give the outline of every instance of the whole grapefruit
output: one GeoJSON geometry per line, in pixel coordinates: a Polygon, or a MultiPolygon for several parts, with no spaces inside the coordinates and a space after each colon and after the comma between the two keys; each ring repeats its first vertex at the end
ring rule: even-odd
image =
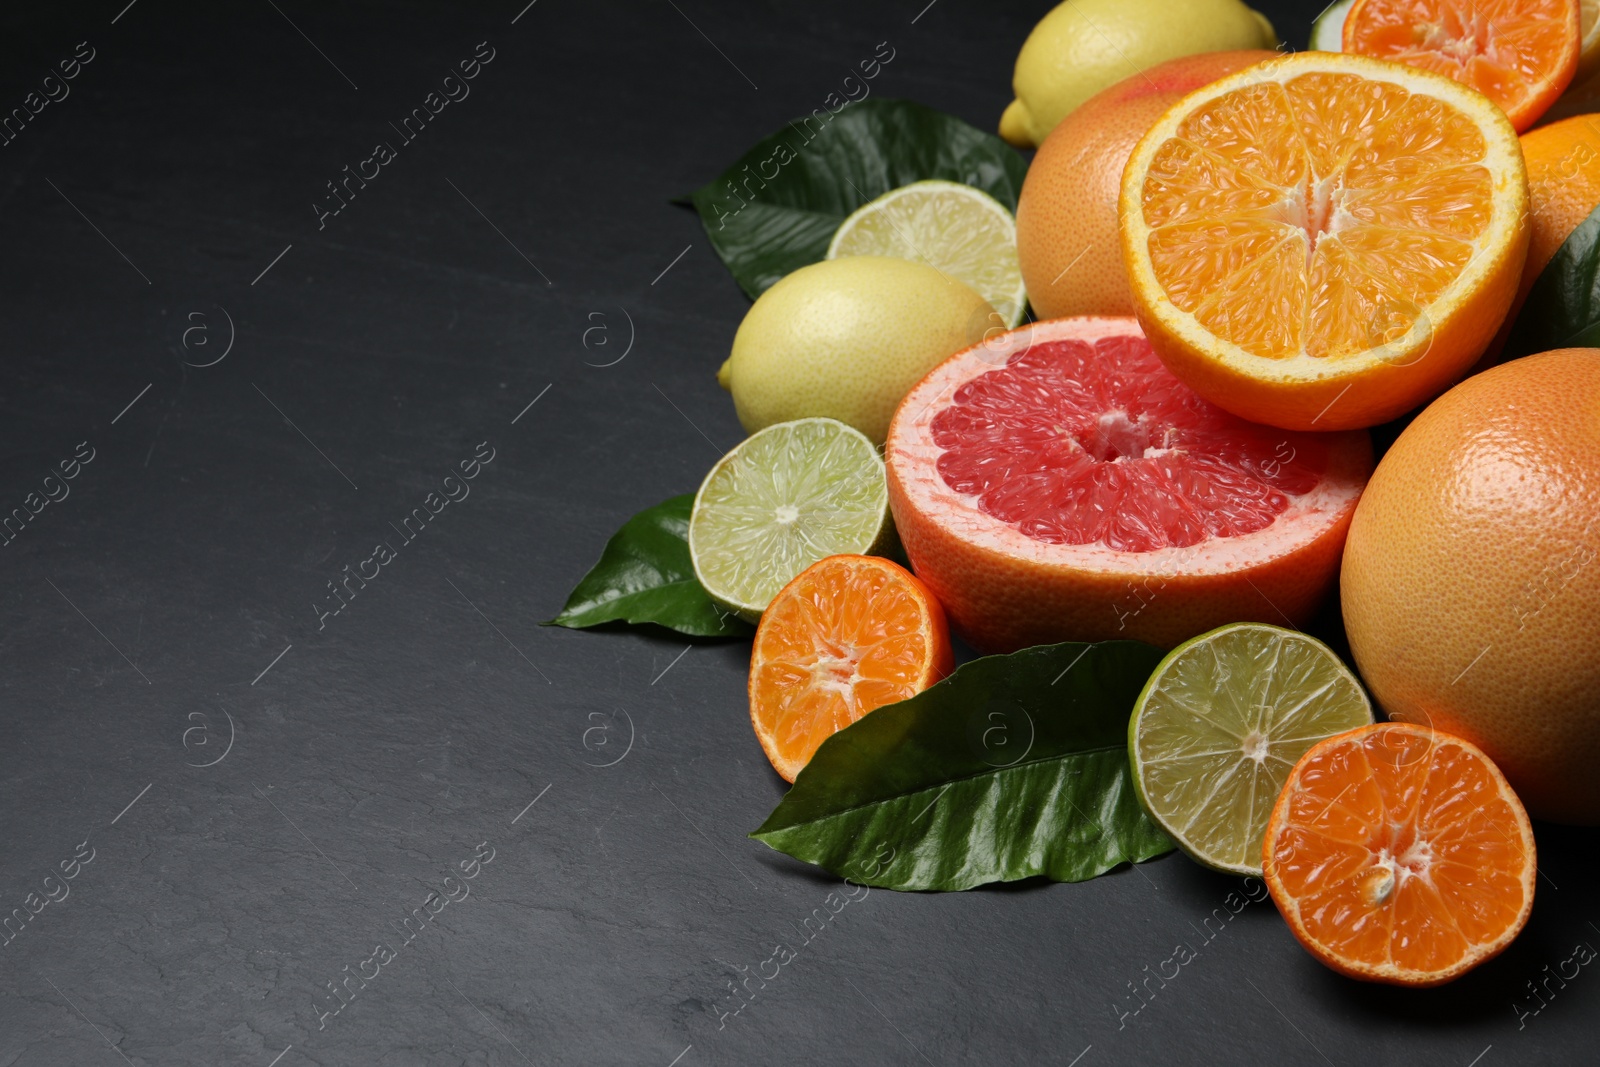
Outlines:
{"type": "Polygon", "coordinates": [[[1384,457],[1356,511],[1342,564],[1342,605],[1352,653],[1375,698],[1391,717],[1464,737],[1490,754],[1534,816],[1582,825],[1600,821],[1600,564],[1600,349],[1564,349],[1515,360],[1468,379],[1437,399],[1411,423],[1384,457]]]}
{"type": "Polygon", "coordinates": [[[1532,287],[1572,232],[1600,205],[1600,114],[1580,114],[1535,128],[1520,136],[1529,184],[1529,246],[1516,297],[1491,346],[1474,370],[1483,370],[1497,362],[1532,287]]]}
{"type": "Polygon", "coordinates": [[[1530,192],[1530,243],[1517,303],[1521,303],[1539,275],[1573,231],[1600,205],[1600,113],[1574,116],[1527,132],[1520,137],[1527,169],[1530,192]]]}
{"type": "Polygon", "coordinates": [[[1351,514],[1373,463],[1366,431],[1323,434],[1287,432],[1250,424],[1202,400],[1165,369],[1132,318],[1082,317],[1032,323],[958,353],[933,370],[903,400],[890,427],[886,453],[890,505],[912,568],[942,602],[955,629],[981,651],[1006,651],[1052,641],[1133,638],[1168,647],[1230,621],[1304,622],[1332,586],[1351,514]]]}
{"type": "Polygon", "coordinates": [[[1182,96],[1223,76],[1278,55],[1268,50],[1242,50],[1191,55],[1163,62],[1097,93],[1066,117],[1044,141],[1027,172],[1017,210],[1017,252],[1030,301],[1038,316],[1133,315],[1133,304],[1118,237],[1117,212],[1123,169],[1133,148],[1153,122],[1182,96]]]}

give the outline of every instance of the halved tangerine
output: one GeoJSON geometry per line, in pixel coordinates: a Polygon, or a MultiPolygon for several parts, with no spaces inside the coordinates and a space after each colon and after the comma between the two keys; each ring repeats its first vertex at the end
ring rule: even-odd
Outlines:
{"type": "Polygon", "coordinates": [[[1483,752],[1465,740],[1412,724],[1388,723],[1348,731],[1314,745],[1295,765],[1271,815],[1263,845],[1263,866],[1270,893],[1297,939],[1322,963],[1353,978],[1409,986],[1434,986],[1458,977],[1501,952],[1523,928],[1531,912],[1537,875],[1535,843],[1528,815],[1502,774],[1483,752]]]}
{"type": "Polygon", "coordinates": [[[1530,128],[1572,82],[1579,65],[1582,44],[1581,7],[1578,0],[1358,0],[1345,18],[1342,33],[1342,51],[1375,57],[1438,73],[1482,92],[1503,109],[1519,133],[1530,128]]]}
{"type": "Polygon", "coordinates": [[[754,639],[748,685],[751,718],[757,736],[772,765],[784,779],[792,782],[824,740],[876,708],[910,698],[950,673],[954,662],[946,620],[940,605],[917,578],[890,560],[858,554],[828,556],[803,571],[778,593],[764,612],[754,639]]]}
{"type": "Polygon", "coordinates": [[[1202,400],[1161,364],[1133,318],[1084,317],[1034,322],[954,355],[924,378],[901,402],[890,428],[886,454],[890,507],[913,569],[941,601],[959,632],[979,650],[1002,651],[1062,640],[1140,639],[1168,647],[1232,621],[1303,624],[1332,585],[1350,518],[1374,463],[1366,431],[1308,435],[1250,424],[1202,400]]]}
{"type": "Polygon", "coordinates": [[[1137,314],[1155,349],[1175,374],[1208,400],[1247,419],[1291,429],[1330,430],[1374,425],[1409,411],[1453,383],[1491,342],[1515,294],[1528,244],[1528,191],[1520,143],[1507,117],[1484,96],[1441,75],[1357,55],[1315,52],[1265,62],[1190,93],[1155,123],[1136,147],[1123,174],[1119,227],[1137,314]]]}

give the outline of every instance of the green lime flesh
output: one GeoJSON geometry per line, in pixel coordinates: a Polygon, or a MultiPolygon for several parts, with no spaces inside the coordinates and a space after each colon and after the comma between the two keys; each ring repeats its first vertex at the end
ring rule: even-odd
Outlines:
{"type": "Polygon", "coordinates": [[[755,434],[724,456],[704,479],[692,508],[688,541],[696,576],[716,603],[746,619],[756,621],[774,595],[805,568],[829,555],[878,553],[893,543],[884,464],[874,445],[858,431],[834,419],[817,417],[776,424],[755,434]]]}
{"type": "Polygon", "coordinates": [[[1178,646],[1156,668],[1136,703],[1129,727],[1129,751],[1137,792],[1148,813],[1188,855],[1210,868],[1245,875],[1262,873],[1262,842],[1269,816],[1295,763],[1317,741],[1374,722],[1371,705],[1357,678],[1326,645],[1304,634],[1264,624],[1242,623],[1221,627],[1178,646]]]}

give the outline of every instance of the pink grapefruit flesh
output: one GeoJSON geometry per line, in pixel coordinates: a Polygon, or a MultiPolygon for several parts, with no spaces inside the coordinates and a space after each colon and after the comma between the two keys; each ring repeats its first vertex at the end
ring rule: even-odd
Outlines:
{"type": "Polygon", "coordinates": [[[1350,516],[1373,465],[1366,431],[1317,434],[1282,431],[1245,422],[1202,400],[1163,367],[1133,319],[1084,317],[1033,323],[957,354],[930,373],[900,404],[887,444],[891,506],[913,567],[941,599],[958,631],[981,650],[1003,650],[1056,641],[1136,638],[1167,646],[1232,620],[1303,624],[1332,585],[1350,516]]]}

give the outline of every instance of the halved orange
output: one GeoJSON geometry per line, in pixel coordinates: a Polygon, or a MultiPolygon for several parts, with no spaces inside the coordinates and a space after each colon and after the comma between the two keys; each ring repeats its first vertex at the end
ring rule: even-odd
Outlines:
{"type": "Polygon", "coordinates": [[[920,693],[950,672],[954,662],[945,615],[937,601],[909,571],[883,558],[854,555],[830,555],[803,571],[778,593],[763,614],[754,640],[748,686],[752,722],[757,736],[772,765],[784,779],[792,782],[824,740],[873,710],[920,693]]]}
{"type": "Polygon", "coordinates": [[[1372,426],[1412,409],[1452,384],[1490,343],[1515,294],[1528,244],[1526,173],[1517,134],[1503,113],[1484,96],[1440,75],[1362,56],[1311,51],[1267,62],[1222,79],[1183,98],[1147,131],[1124,170],[1119,227],[1139,321],[1163,362],[1202,397],[1246,419],[1287,429],[1332,430],[1372,426]]]}
{"type": "Polygon", "coordinates": [[[1353,730],[1317,743],[1296,763],[1269,819],[1263,846],[1263,866],[1269,891],[1298,941],[1323,964],[1353,978],[1406,986],[1432,986],[1453,980],[1501,952],[1519,934],[1531,913],[1537,869],[1534,837],[1526,811],[1500,771],[1481,750],[1464,740],[1419,725],[1388,723],[1353,730]]]}
{"type": "Polygon", "coordinates": [[[1440,74],[1481,91],[1503,109],[1519,132],[1530,128],[1571,83],[1579,65],[1582,37],[1580,0],[1357,0],[1343,23],[1342,50],[1394,61],[1440,74]]]}

